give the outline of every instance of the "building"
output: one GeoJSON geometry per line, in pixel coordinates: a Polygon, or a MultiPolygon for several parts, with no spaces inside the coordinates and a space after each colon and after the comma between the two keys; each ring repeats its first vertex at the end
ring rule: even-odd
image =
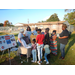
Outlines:
{"type": "Polygon", "coordinates": [[[25,27],[25,30],[27,26],[30,26],[32,30],[32,32],[35,28],[36,27],[40,28],[41,30],[42,28],[43,33],[47,27],[48,28],[51,30],[49,31],[51,34],[54,29],[55,31],[56,29],[57,33],[61,33],[62,31],[62,25],[65,24],[68,26],[69,26],[69,23],[66,21],[57,21],[55,22],[49,22],[37,23],[35,23],[25,24],[21,23],[14,25],[20,28],[20,29],[23,28],[24,29],[25,27]]]}

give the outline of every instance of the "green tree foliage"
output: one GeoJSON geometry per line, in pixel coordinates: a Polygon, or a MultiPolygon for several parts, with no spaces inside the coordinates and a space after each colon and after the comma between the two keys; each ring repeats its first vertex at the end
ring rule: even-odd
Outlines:
{"type": "Polygon", "coordinates": [[[70,24],[71,25],[75,25],[75,10],[74,12],[66,13],[68,14],[64,15],[64,20],[68,21],[70,24]]]}
{"type": "Polygon", "coordinates": [[[0,27],[3,26],[3,23],[0,23],[0,27]]]}
{"type": "Polygon", "coordinates": [[[56,13],[55,13],[51,15],[49,19],[46,20],[46,22],[58,21],[60,21],[56,13]]]}

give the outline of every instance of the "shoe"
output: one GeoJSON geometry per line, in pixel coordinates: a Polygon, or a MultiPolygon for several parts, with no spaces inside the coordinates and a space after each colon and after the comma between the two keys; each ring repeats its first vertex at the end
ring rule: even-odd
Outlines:
{"type": "Polygon", "coordinates": [[[33,60],[30,62],[35,62],[33,60]]]}
{"type": "Polygon", "coordinates": [[[37,62],[36,60],[35,63],[37,62]]]}
{"type": "Polygon", "coordinates": [[[38,62],[40,61],[36,62],[40,65],[42,64],[38,62]]]}
{"type": "Polygon", "coordinates": [[[46,64],[49,64],[49,62],[46,62],[46,64]]]}
{"type": "Polygon", "coordinates": [[[45,62],[47,61],[45,60],[44,60],[45,62]]]}
{"type": "Polygon", "coordinates": [[[65,58],[61,57],[58,59],[62,59],[65,60],[63,59],[65,58]]]}

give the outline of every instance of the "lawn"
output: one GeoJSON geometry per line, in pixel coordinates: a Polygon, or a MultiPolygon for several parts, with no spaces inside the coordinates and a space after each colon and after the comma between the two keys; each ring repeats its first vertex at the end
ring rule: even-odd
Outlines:
{"type": "MultiPolygon", "coordinates": [[[[58,42],[58,47],[57,54],[58,52],[57,56],[55,56],[51,54],[50,53],[50,58],[48,58],[48,59],[50,63],[49,65],[75,65],[75,31],[73,32],[72,33],[68,42],[68,43],[65,48],[65,59],[64,60],[60,60],[59,58],[61,54],[60,53],[60,48],[59,50],[60,45],[58,42]]],[[[27,63],[28,62],[21,63],[21,60],[20,61],[19,56],[16,56],[12,51],[10,55],[11,57],[11,64],[14,65],[39,65],[36,63],[31,63],[32,58],[29,58],[29,62],[27,63]]],[[[6,50],[2,58],[1,60],[0,58],[0,64],[5,64],[5,65],[9,64],[8,59],[8,55],[7,50],[6,50]]],[[[0,35],[11,34],[9,33],[0,33],[0,35]]],[[[43,56],[42,62],[43,60],[42,65],[46,65],[44,61],[43,62],[44,58],[43,56]]],[[[22,56],[22,59],[25,60],[26,60],[26,57],[24,56],[22,56]]],[[[15,36],[16,41],[17,39],[17,35],[19,34],[14,34],[15,36]]],[[[3,52],[0,52],[0,56],[1,58],[1,53],[3,52]]],[[[17,51],[14,52],[17,53],[17,51]]],[[[58,39],[57,38],[57,40],[58,40],[58,39]]]]}

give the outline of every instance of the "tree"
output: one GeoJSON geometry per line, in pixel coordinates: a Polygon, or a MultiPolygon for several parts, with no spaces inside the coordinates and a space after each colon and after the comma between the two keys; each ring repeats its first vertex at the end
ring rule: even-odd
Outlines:
{"type": "Polygon", "coordinates": [[[56,13],[55,13],[51,15],[49,19],[46,20],[46,22],[58,21],[60,21],[56,13]]]}
{"type": "Polygon", "coordinates": [[[8,20],[7,20],[5,21],[4,22],[4,27],[9,26],[10,26],[10,24],[8,20]]]}
{"type": "Polygon", "coordinates": [[[70,24],[71,25],[75,25],[75,10],[74,12],[66,13],[68,14],[64,15],[64,20],[68,21],[70,24]]]}
{"type": "Polygon", "coordinates": [[[3,26],[3,23],[0,23],[0,27],[3,26]]]}

